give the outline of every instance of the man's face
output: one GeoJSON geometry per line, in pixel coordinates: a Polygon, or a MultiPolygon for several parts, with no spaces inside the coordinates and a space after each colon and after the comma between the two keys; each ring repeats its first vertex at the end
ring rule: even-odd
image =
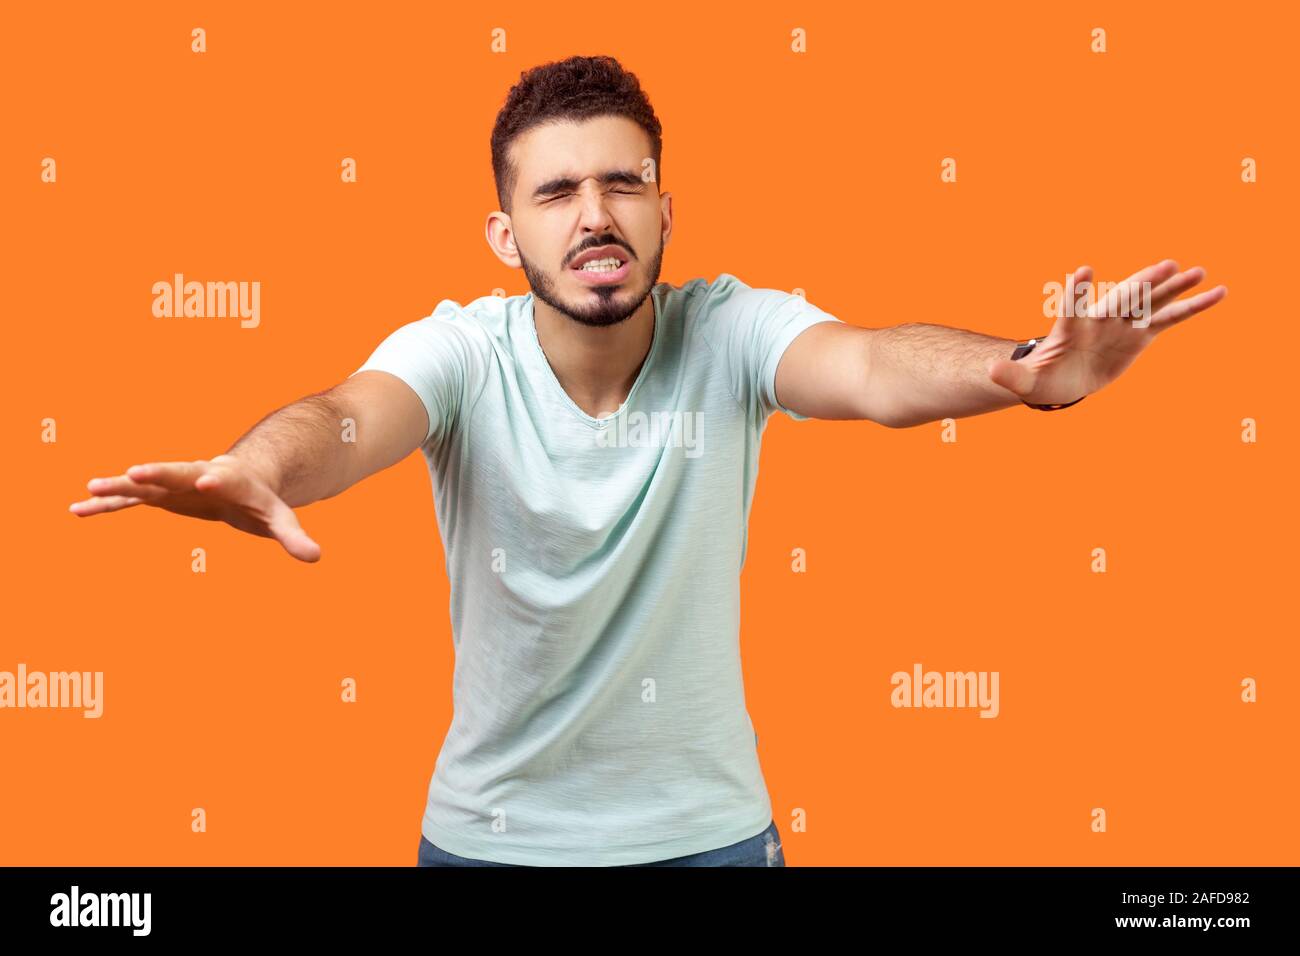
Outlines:
{"type": "MultiPolygon", "coordinates": [[[[657,171],[650,162],[650,138],[642,128],[627,118],[610,116],[573,123],[548,124],[530,130],[513,141],[512,148],[518,174],[509,221],[514,249],[535,297],[567,316],[586,325],[605,326],[624,321],[640,307],[659,278],[663,251],[671,223],[670,196],[658,192],[657,171]],[[623,264],[611,272],[580,272],[573,267],[587,252],[607,247],[599,258],[619,258],[623,264]]],[[[496,242],[491,219],[487,236],[503,259],[511,261],[498,245],[507,238],[498,227],[496,242]]]]}

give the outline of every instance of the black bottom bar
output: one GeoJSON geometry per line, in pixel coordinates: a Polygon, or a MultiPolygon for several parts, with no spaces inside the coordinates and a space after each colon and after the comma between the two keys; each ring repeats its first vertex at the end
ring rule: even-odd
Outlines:
{"type": "Polygon", "coordinates": [[[883,932],[923,941],[1123,937],[1184,942],[1198,937],[1229,944],[1263,933],[1293,933],[1298,868],[777,868],[762,873],[723,868],[551,869],[543,875],[530,868],[0,868],[0,923],[7,943],[17,938],[75,936],[81,942],[151,938],[177,942],[386,939],[399,932],[434,944],[442,931],[475,934],[483,945],[497,945],[516,933],[522,942],[555,944],[562,932],[575,942],[597,928],[618,928],[630,935],[605,940],[633,942],[647,933],[665,945],[688,918],[693,942],[714,932],[721,941],[770,928],[851,933],[845,943],[868,945],[883,932]]]}

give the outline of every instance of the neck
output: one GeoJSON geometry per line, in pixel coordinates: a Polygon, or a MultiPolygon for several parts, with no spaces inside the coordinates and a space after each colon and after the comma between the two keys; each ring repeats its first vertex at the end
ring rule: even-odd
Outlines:
{"type": "Polygon", "coordinates": [[[539,344],[559,383],[578,407],[591,417],[604,417],[616,411],[627,398],[651,347],[655,322],[653,296],[648,296],[638,309],[624,321],[605,327],[589,326],[573,320],[534,296],[534,318],[539,344]]]}

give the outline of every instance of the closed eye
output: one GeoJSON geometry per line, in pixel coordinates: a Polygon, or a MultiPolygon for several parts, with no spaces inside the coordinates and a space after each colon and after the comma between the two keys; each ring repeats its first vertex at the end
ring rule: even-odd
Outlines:
{"type": "MultiPolygon", "coordinates": [[[[549,199],[543,200],[543,205],[560,199],[567,198],[574,194],[570,192],[566,192],[555,196],[549,199]]],[[[640,195],[641,193],[636,190],[611,190],[611,192],[627,195],[640,195]]]]}

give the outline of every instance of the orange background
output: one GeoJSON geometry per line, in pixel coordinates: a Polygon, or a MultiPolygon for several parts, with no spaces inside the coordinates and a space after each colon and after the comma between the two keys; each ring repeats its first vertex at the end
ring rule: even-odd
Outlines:
{"type": "Polygon", "coordinates": [[[729,270],[753,286],[805,290],[811,302],[858,326],[925,320],[1019,339],[1047,332],[1042,287],[1086,262],[1108,281],[1169,256],[1230,287],[1226,302],[1163,335],[1120,381],[1062,414],[1018,409],[960,420],[956,444],[940,443],[938,423],[897,432],[869,422],[770,421],[743,575],[742,647],[750,710],[788,864],[1281,864],[1297,862],[1295,571],[1296,322],[1290,297],[1297,201],[1295,6],[1099,3],[1033,6],[784,4],[634,6],[592,20],[529,4],[301,6],[183,3],[6,7],[0,41],[7,374],[3,378],[7,605],[0,669],[105,671],[103,718],[56,710],[0,710],[0,864],[414,864],[428,780],[452,712],[448,588],[425,464],[419,454],[298,515],[324,552],[318,565],[295,562],[274,542],[143,507],[83,520],[66,512],[90,479],[145,461],[213,457],[268,411],[343,380],[396,326],[428,314],[438,301],[529,289],[488,252],[482,223],[495,204],[487,140],[497,108],[522,69],[575,53],[611,53],[639,76],[666,128],[662,188],[673,192],[677,224],[660,279],[676,283],[729,270]],[[891,708],[889,676],[919,661],[929,670],[999,670],[1002,713],[891,708]],[[151,285],[178,271],[193,279],[262,282],[262,322],[153,318],[151,285]],[[340,704],[340,680],[357,678],[359,703],[340,704]],[[942,157],[958,159],[958,183],[940,183],[942,157]],[[507,29],[508,53],[489,52],[492,28],[507,29]],[[808,53],[789,52],[792,28],[807,29],[808,53]],[[1095,26],[1107,29],[1109,53],[1089,52],[1095,26]],[[208,573],[191,572],[191,548],[207,548],[208,573]],[[1245,676],[1259,681],[1258,704],[1239,700],[1245,676]],[[1258,444],[1239,440],[1244,417],[1259,421],[1258,444]],[[208,832],[190,832],[191,808],[207,809],[208,832]],[[1090,832],[1091,808],[1107,809],[1108,832],[1090,832]],[[358,183],[340,183],[345,156],[358,159],[358,183]],[[44,156],[58,161],[57,184],[39,181],[44,156]],[[807,549],[807,574],[790,572],[792,548],[807,549]],[[1259,182],[1240,181],[1244,156],[1258,160],[1259,182]],[[208,53],[190,52],[194,26],[207,29],[208,53]],[[1090,571],[1092,548],[1107,549],[1108,573],[1090,571]],[[46,415],[58,421],[58,443],[39,440],[46,415]],[[807,833],[792,831],[794,809],[807,811],[807,833]]]}

